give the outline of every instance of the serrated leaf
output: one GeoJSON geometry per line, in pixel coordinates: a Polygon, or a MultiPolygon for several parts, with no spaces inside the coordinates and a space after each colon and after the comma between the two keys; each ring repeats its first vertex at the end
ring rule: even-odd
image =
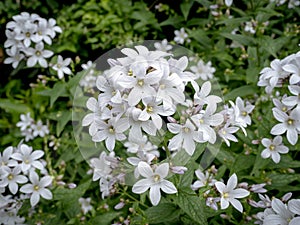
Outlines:
{"type": "Polygon", "coordinates": [[[170,203],[164,203],[148,208],[145,212],[145,214],[149,223],[154,224],[158,223],[162,223],[174,220],[179,217],[179,211],[174,204],[170,203]]]}
{"type": "Polygon", "coordinates": [[[183,192],[179,191],[176,200],[175,200],[181,209],[197,224],[203,225],[208,224],[207,222],[207,218],[204,212],[204,207],[206,207],[199,197],[186,194],[183,192]]]}

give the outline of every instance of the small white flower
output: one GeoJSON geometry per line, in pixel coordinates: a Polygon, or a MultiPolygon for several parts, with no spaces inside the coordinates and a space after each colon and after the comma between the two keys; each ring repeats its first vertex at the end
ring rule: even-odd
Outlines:
{"type": "Polygon", "coordinates": [[[183,27],[179,30],[175,30],[174,32],[175,34],[174,41],[179,44],[183,44],[186,39],[188,38],[188,34],[186,33],[184,28],[183,27]]]}
{"type": "Polygon", "coordinates": [[[52,56],[53,54],[53,52],[48,50],[46,50],[45,51],[43,42],[40,42],[35,45],[35,49],[30,47],[26,50],[25,54],[29,56],[28,60],[27,61],[27,66],[29,67],[34,67],[38,61],[39,65],[45,68],[48,67],[48,64],[45,58],[48,58],[52,56]]]}
{"type": "Polygon", "coordinates": [[[272,206],[273,213],[266,215],[263,221],[264,223],[262,224],[267,225],[272,225],[276,224],[285,225],[292,225],[291,221],[294,215],[288,208],[286,204],[285,204],[280,200],[276,198],[274,198],[271,203],[271,208],[272,206]]]}
{"type": "Polygon", "coordinates": [[[262,140],[262,144],[267,148],[263,150],[261,154],[262,158],[267,158],[271,157],[272,159],[275,163],[279,163],[280,161],[280,153],[283,154],[288,153],[289,150],[288,147],[284,146],[282,143],[282,137],[280,136],[276,136],[273,141],[267,138],[263,138],[262,140]]]}
{"type": "Polygon", "coordinates": [[[23,131],[25,130],[33,124],[34,120],[31,118],[30,113],[29,111],[25,116],[25,114],[21,114],[20,117],[21,121],[20,121],[15,125],[18,127],[20,127],[20,130],[23,131]]]}
{"type": "Polygon", "coordinates": [[[291,111],[289,116],[287,113],[281,111],[276,108],[272,109],[274,117],[281,123],[277,124],[272,128],[270,133],[273,135],[280,135],[286,132],[287,134],[287,138],[290,144],[294,145],[297,143],[298,139],[298,131],[300,131],[300,109],[296,108],[291,111]]]}
{"type": "Polygon", "coordinates": [[[90,211],[92,211],[93,207],[91,205],[91,198],[84,198],[80,197],[78,201],[79,201],[81,208],[82,211],[84,215],[88,213],[90,211]]]}
{"type": "Polygon", "coordinates": [[[200,59],[197,64],[197,66],[192,66],[190,67],[191,71],[195,73],[199,79],[199,77],[203,80],[207,80],[212,78],[214,73],[216,70],[215,68],[211,66],[211,62],[209,60],[209,62],[205,64],[203,60],[200,59]]]}
{"type": "Polygon", "coordinates": [[[152,203],[155,207],[159,203],[161,198],[161,194],[160,190],[168,194],[172,194],[177,193],[177,190],[173,183],[165,179],[164,178],[168,175],[169,169],[169,165],[168,163],[164,163],[160,165],[153,171],[151,167],[145,162],[140,162],[138,165],[138,169],[140,174],[145,178],[138,181],[133,185],[132,191],[137,194],[140,194],[146,192],[150,187],[150,194],[149,192],[151,204],[152,203]]]}
{"type": "Polygon", "coordinates": [[[52,182],[52,178],[49,176],[45,176],[40,179],[39,178],[38,174],[34,171],[30,171],[29,177],[31,184],[27,184],[21,187],[20,191],[27,194],[31,194],[30,201],[32,207],[34,207],[39,201],[41,196],[45,199],[49,200],[53,198],[51,191],[45,187],[50,186],[52,182]]]}
{"type": "Polygon", "coordinates": [[[6,50],[6,54],[7,53],[9,57],[5,58],[4,63],[7,64],[12,64],[13,69],[14,68],[18,68],[17,67],[22,59],[24,59],[24,54],[20,53],[20,50],[14,46],[11,48],[6,50]]]}
{"type": "Polygon", "coordinates": [[[189,155],[193,155],[194,152],[196,147],[195,142],[195,141],[200,142],[205,142],[201,140],[203,140],[202,133],[197,132],[195,126],[191,123],[190,119],[189,121],[188,119],[184,125],[172,123],[168,123],[167,126],[168,129],[171,133],[176,134],[169,142],[168,147],[171,150],[179,150],[180,148],[184,148],[184,149],[189,155]]]}
{"type": "Polygon", "coordinates": [[[36,137],[38,136],[43,137],[47,134],[49,134],[49,130],[47,126],[48,125],[43,125],[41,120],[38,120],[36,124],[32,124],[31,127],[33,131],[33,136],[36,137]]]}
{"type": "Polygon", "coordinates": [[[172,45],[168,45],[168,43],[167,39],[163,39],[161,43],[159,42],[154,43],[154,47],[158,50],[160,51],[167,52],[173,48],[172,45]]]}
{"type": "Polygon", "coordinates": [[[7,167],[14,167],[18,165],[17,161],[13,159],[11,159],[11,155],[13,154],[13,148],[14,147],[10,146],[5,149],[4,150],[2,153],[0,151],[0,169],[3,169],[7,167]]]}
{"type": "Polygon", "coordinates": [[[34,149],[25,144],[21,144],[20,148],[19,146],[20,152],[17,152],[11,155],[12,158],[16,160],[21,161],[21,163],[20,165],[23,172],[29,171],[31,167],[38,168],[39,170],[43,170],[44,168],[43,164],[37,159],[40,159],[44,154],[44,152],[40,150],[31,151],[34,149]]]}
{"type": "Polygon", "coordinates": [[[93,176],[93,181],[100,180],[98,179],[103,178],[107,179],[111,177],[110,175],[112,171],[112,168],[110,167],[111,163],[106,159],[107,155],[105,151],[104,151],[100,154],[99,158],[92,158],[91,161],[91,167],[92,167],[94,171],[93,176]]]}
{"type": "Polygon", "coordinates": [[[242,213],[243,212],[243,208],[242,204],[235,198],[242,198],[247,197],[250,193],[250,192],[242,188],[239,188],[235,189],[237,185],[237,178],[236,174],[233,174],[229,179],[226,186],[223,182],[221,182],[217,181],[215,184],[216,187],[219,192],[220,192],[221,196],[221,209],[225,209],[228,208],[229,204],[232,204],[234,208],[235,208],[242,213]]]}
{"type": "Polygon", "coordinates": [[[198,180],[194,182],[191,186],[192,189],[194,190],[198,190],[199,188],[204,187],[208,185],[213,187],[216,181],[211,174],[210,175],[208,171],[205,171],[205,174],[198,169],[195,172],[196,177],[197,175],[198,180]]]}
{"type": "Polygon", "coordinates": [[[119,119],[113,117],[107,121],[107,123],[102,121],[98,121],[99,126],[98,130],[92,138],[93,142],[100,142],[104,140],[105,140],[105,143],[106,147],[109,151],[113,151],[114,147],[115,149],[115,144],[116,140],[118,141],[122,141],[126,139],[126,135],[124,133],[129,127],[128,119],[127,118],[123,118],[119,119]]]}
{"type": "Polygon", "coordinates": [[[234,0],[225,0],[225,4],[228,8],[229,7],[232,5],[233,1],[234,0]]]}
{"type": "Polygon", "coordinates": [[[7,167],[2,170],[7,174],[0,180],[0,187],[4,187],[8,186],[9,189],[12,194],[16,194],[18,190],[18,184],[23,184],[27,182],[28,180],[24,175],[20,175],[21,171],[21,167],[19,166],[17,166],[12,169],[11,169],[7,167]]]}
{"type": "Polygon", "coordinates": [[[73,72],[68,67],[71,61],[71,58],[68,58],[64,60],[61,55],[58,55],[57,62],[52,68],[57,71],[57,72],[59,79],[61,79],[65,76],[63,75],[66,74],[70,75],[73,72]]]}
{"type": "Polygon", "coordinates": [[[233,134],[237,132],[240,129],[237,127],[229,127],[229,126],[227,123],[225,126],[218,131],[219,136],[224,140],[228,147],[230,146],[230,141],[238,142],[238,140],[233,134]]]}

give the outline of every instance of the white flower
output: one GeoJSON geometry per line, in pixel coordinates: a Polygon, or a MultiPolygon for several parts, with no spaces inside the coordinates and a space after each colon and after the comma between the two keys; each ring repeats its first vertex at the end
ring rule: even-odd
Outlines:
{"type": "Polygon", "coordinates": [[[168,45],[168,43],[167,39],[163,39],[161,43],[159,42],[154,43],[154,47],[158,50],[160,51],[167,52],[173,48],[172,45],[168,45]]]}
{"type": "Polygon", "coordinates": [[[277,87],[281,85],[281,80],[287,77],[289,74],[288,72],[283,70],[284,63],[283,59],[281,62],[279,59],[274,59],[270,64],[271,67],[265,67],[265,68],[261,70],[259,80],[257,85],[260,86],[266,86],[265,91],[266,89],[266,93],[271,93],[274,87],[277,87]]]}
{"type": "Polygon", "coordinates": [[[17,161],[13,159],[11,159],[11,155],[13,154],[13,148],[14,147],[10,146],[5,149],[4,150],[2,153],[0,151],[0,169],[3,169],[7,167],[14,167],[18,165],[17,161]]]}
{"type": "MultiPolygon", "coordinates": [[[[283,202],[276,198],[274,198],[271,203],[272,208],[273,212],[265,216],[263,223],[265,225],[273,225],[277,224],[284,225],[291,225],[290,221],[292,220],[294,214],[293,214],[283,202]]],[[[296,225],[296,224],[297,223],[293,224],[296,225]]]]}
{"type": "Polygon", "coordinates": [[[251,118],[249,115],[253,110],[254,108],[255,107],[248,102],[245,104],[243,100],[239,97],[237,97],[236,100],[235,104],[231,101],[229,101],[232,107],[233,112],[229,113],[230,117],[230,121],[229,121],[232,125],[239,126],[243,131],[246,136],[246,132],[245,127],[247,127],[247,125],[251,125],[251,118]]]}
{"type": "Polygon", "coordinates": [[[43,125],[41,120],[38,120],[36,124],[32,124],[31,127],[33,131],[33,136],[36,137],[38,136],[43,137],[47,134],[49,134],[49,130],[47,126],[48,125],[43,125]]]}
{"type": "Polygon", "coordinates": [[[213,95],[209,95],[211,91],[211,82],[209,81],[204,82],[201,86],[201,90],[198,84],[198,83],[195,82],[193,80],[191,83],[195,91],[194,98],[194,104],[197,105],[202,106],[207,105],[207,109],[208,107],[210,111],[215,112],[217,108],[217,103],[223,102],[222,101],[222,100],[219,96],[213,95]]]}
{"type": "Polygon", "coordinates": [[[105,179],[109,178],[112,171],[111,166],[110,168],[111,163],[106,159],[107,155],[104,150],[100,155],[99,158],[92,158],[91,161],[91,166],[94,170],[93,179],[93,181],[99,180],[101,178],[105,178],[105,179]]]}
{"type": "Polygon", "coordinates": [[[243,208],[242,204],[235,198],[242,198],[247,197],[250,193],[250,192],[242,188],[239,188],[235,189],[237,185],[237,178],[236,174],[233,174],[229,179],[226,186],[223,182],[216,182],[215,185],[218,191],[220,192],[221,196],[221,209],[225,209],[228,208],[229,204],[232,204],[234,208],[236,208],[238,211],[243,212],[243,208]]]}
{"type": "Polygon", "coordinates": [[[32,40],[37,43],[41,41],[45,41],[46,43],[50,45],[52,44],[52,40],[49,36],[48,28],[48,24],[47,20],[43,18],[39,18],[38,22],[38,26],[37,27],[36,32],[33,37],[32,40]]]}
{"type": "Polygon", "coordinates": [[[181,148],[185,148],[184,149],[189,155],[193,155],[194,152],[196,147],[195,142],[195,141],[200,142],[205,142],[201,140],[203,139],[202,134],[202,133],[197,132],[195,126],[191,123],[190,119],[189,121],[188,119],[184,125],[172,123],[168,123],[167,126],[168,129],[171,133],[176,134],[169,142],[168,147],[171,150],[177,150],[181,148]]]}
{"type": "Polygon", "coordinates": [[[11,169],[7,167],[3,169],[4,173],[6,173],[6,174],[0,181],[0,187],[4,187],[8,186],[9,189],[12,194],[16,194],[18,190],[18,184],[23,184],[27,182],[28,180],[24,175],[20,175],[21,171],[21,167],[19,166],[17,166],[12,169],[11,169]]]}
{"type": "Polygon", "coordinates": [[[126,139],[126,137],[124,133],[129,127],[128,119],[127,118],[115,119],[117,118],[112,118],[107,121],[107,123],[102,121],[98,121],[99,125],[99,129],[92,138],[93,142],[100,142],[104,140],[105,140],[105,144],[108,150],[112,152],[115,147],[115,140],[122,141],[126,139]]]}
{"type": "Polygon", "coordinates": [[[228,8],[229,7],[232,5],[233,1],[234,0],[225,0],[225,4],[228,8]]]}
{"type": "Polygon", "coordinates": [[[6,52],[7,53],[9,57],[5,58],[4,63],[7,64],[12,64],[13,69],[14,68],[18,68],[17,67],[22,59],[25,57],[24,54],[20,53],[20,50],[14,46],[10,49],[7,49],[6,52]]]}
{"type": "Polygon", "coordinates": [[[198,114],[192,116],[191,118],[193,122],[197,125],[198,132],[202,132],[203,138],[203,142],[209,141],[207,142],[214,144],[216,140],[216,133],[214,129],[211,127],[221,125],[224,120],[224,119],[223,115],[219,113],[213,114],[215,109],[209,108],[207,108],[204,112],[202,111],[198,114]]]}
{"type": "Polygon", "coordinates": [[[230,146],[230,141],[238,142],[238,139],[232,134],[235,133],[240,129],[237,127],[229,127],[229,126],[227,123],[225,126],[218,131],[218,135],[224,140],[228,147],[230,146]]]}
{"type": "Polygon", "coordinates": [[[300,100],[299,96],[300,92],[300,87],[296,85],[289,85],[288,88],[291,94],[295,95],[294,96],[290,96],[283,99],[282,98],[282,103],[288,106],[292,107],[297,106],[297,108],[300,104],[300,100]]]}
{"type": "Polygon", "coordinates": [[[21,161],[21,165],[20,165],[23,172],[29,171],[31,167],[38,168],[39,170],[43,170],[44,168],[43,164],[37,159],[40,159],[44,154],[44,152],[40,150],[31,151],[34,149],[25,144],[21,144],[20,148],[19,146],[20,152],[17,152],[11,155],[12,158],[16,160],[21,161]]]}
{"type": "Polygon", "coordinates": [[[262,139],[262,144],[267,148],[263,150],[261,154],[262,158],[267,158],[271,157],[272,159],[275,163],[279,163],[280,159],[280,155],[279,153],[283,154],[288,153],[289,150],[288,147],[287,147],[282,144],[282,137],[280,136],[276,136],[273,141],[269,139],[265,138],[262,139]]]}
{"type": "Polygon", "coordinates": [[[156,84],[161,78],[161,74],[156,67],[153,71],[149,72],[147,71],[149,67],[148,63],[144,61],[130,65],[132,66],[130,67],[131,71],[129,74],[133,73],[131,74],[133,75],[125,75],[120,77],[118,81],[118,84],[122,86],[124,88],[129,88],[131,89],[128,96],[128,104],[131,106],[138,104],[141,99],[148,96],[154,96],[156,95],[156,91],[152,85],[156,84]]]}
{"type": "Polygon", "coordinates": [[[146,163],[141,161],[138,165],[138,169],[140,174],[145,178],[138,181],[133,185],[132,190],[135,194],[140,194],[146,192],[150,187],[150,194],[149,192],[151,202],[154,206],[158,205],[159,202],[161,198],[161,194],[160,190],[168,194],[172,194],[177,193],[177,190],[173,183],[165,179],[164,178],[168,175],[169,169],[169,165],[168,163],[164,163],[160,165],[153,171],[151,167],[146,163]]]}
{"type": "Polygon", "coordinates": [[[151,117],[151,119],[158,130],[161,129],[162,125],[162,120],[161,116],[169,116],[175,113],[174,112],[173,108],[166,108],[161,105],[161,101],[157,100],[156,97],[152,96],[147,96],[142,99],[143,104],[145,108],[142,111],[138,118],[139,120],[144,121],[148,121],[151,117]]]}
{"type": "Polygon", "coordinates": [[[32,207],[34,207],[39,201],[41,196],[45,199],[49,200],[53,198],[51,191],[46,188],[47,186],[51,185],[52,181],[52,179],[50,176],[46,176],[42,177],[39,181],[39,177],[38,175],[35,171],[31,171],[29,175],[29,177],[31,184],[27,184],[21,187],[20,191],[27,194],[31,194],[30,201],[32,207]]]}
{"type": "Polygon", "coordinates": [[[174,33],[175,34],[174,41],[179,44],[183,44],[186,39],[188,38],[188,34],[186,33],[184,28],[183,27],[179,30],[175,30],[174,33]]]}
{"type": "Polygon", "coordinates": [[[62,29],[58,26],[56,24],[56,20],[52,18],[51,17],[48,21],[48,24],[47,29],[48,27],[47,33],[52,37],[50,38],[54,38],[57,32],[58,33],[62,33],[62,29]]]}
{"type": "Polygon", "coordinates": [[[19,225],[23,225],[25,220],[25,218],[17,215],[18,213],[18,209],[12,209],[8,211],[1,210],[0,213],[0,224],[11,225],[15,225],[15,224],[19,225]]]}
{"type": "Polygon", "coordinates": [[[93,209],[93,208],[90,203],[91,203],[91,198],[84,198],[80,197],[78,201],[79,201],[81,208],[82,211],[84,215],[86,214],[93,209]]]}
{"type": "Polygon", "coordinates": [[[44,46],[43,42],[40,42],[35,45],[35,49],[30,47],[26,50],[25,54],[29,56],[28,60],[27,61],[27,65],[28,67],[32,67],[36,65],[37,61],[42,67],[46,68],[47,66],[48,68],[48,64],[45,58],[48,58],[52,56],[53,54],[53,52],[48,50],[44,50],[44,46]]]}
{"type": "Polygon", "coordinates": [[[281,123],[275,125],[271,130],[271,134],[274,135],[280,135],[286,132],[287,132],[287,138],[290,144],[294,145],[297,143],[298,139],[298,131],[300,131],[300,112],[298,108],[293,109],[289,116],[288,114],[281,111],[276,108],[273,108],[273,113],[274,117],[281,123]]]}
{"type": "Polygon", "coordinates": [[[300,82],[300,55],[296,55],[294,59],[290,62],[283,66],[283,70],[289,73],[291,73],[291,75],[289,79],[290,84],[298,84],[296,83],[300,82]]]}
{"type": "Polygon", "coordinates": [[[191,187],[193,190],[197,190],[202,187],[204,187],[208,185],[213,187],[216,181],[213,177],[211,173],[210,175],[208,171],[205,171],[205,174],[198,169],[195,172],[196,177],[197,175],[198,180],[194,182],[191,186],[191,187]]]}
{"type": "Polygon", "coordinates": [[[19,121],[16,125],[18,128],[19,126],[21,131],[22,131],[26,129],[31,126],[31,124],[35,121],[31,118],[30,113],[29,111],[25,116],[25,114],[21,114],[20,117],[21,121],[19,121]]]}
{"type": "Polygon", "coordinates": [[[255,34],[256,33],[254,24],[250,21],[246,22],[244,29],[246,32],[251,32],[249,33],[255,34]]]}
{"type": "Polygon", "coordinates": [[[57,72],[59,79],[61,79],[65,76],[63,75],[66,74],[70,75],[72,72],[68,67],[71,61],[71,58],[68,58],[64,60],[61,55],[58,55],[57,62],[52,68],[57,71],[57,72]]]}
{"type": "Polygon", "coordinates": [[[191,71],[195,73],[199,79],[199,77],[203,80],[207,80],[212,78],[214,73],[216,70],[215,68],[211,66],[211,62],[209,61],[206,65],[203,60],[200,59],[197,64],[197,66],[192,66],[190,67],[191,71]]]}
{"type": "Polygon", "coordinates": [[[28,48],[30,46],[31,42],[37,40],[34,37],[34,33],[35,33],[37,29],[37,25],[32,23],[31,21],[27,21],[23,24],[22,31],[22,32],[16,34],[15,39],[21,41],[23,41],[25,47],[28,48]]]}

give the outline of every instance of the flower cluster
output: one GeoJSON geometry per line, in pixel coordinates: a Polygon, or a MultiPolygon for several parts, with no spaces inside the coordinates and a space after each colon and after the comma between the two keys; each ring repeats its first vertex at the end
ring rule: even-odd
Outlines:
{"type": "Polygon", "coordinates": [[[255,215],[256,220],[255,224],[271,225],[275,224],[286,225],[296,225],[300,223],[300,199],[291,199],[292,194],[287,192],[281,199],[275,198],[270,199],[269,195],[263,195],[259,194],[260,201],[256,202],[254,201],[250,201],[251,205],[256,208],[261,208],[265,211],[260,212],[255,215]]]}
{"type": "Polygon", "coordinates": [[[264,193],[268,191],[263,187],[267,184],[264,183],[260,184],[254,184],[250,185],[245,182],[237,184],[238,179],[236,174],[232,174],[228,180],[226,185],[222,180],[220,181],[216,180],[215,176],[217,172],[216,166],[212,166],[211,168],[207,170],[202,172],[201,170],[197,169],[195,172],[197,179],[191,186],[192,189],[196,191],[202,188],[202,190],[206,190],[203,195],[206,200],[206,205],[214,210],[218,210],[220,205],[221,209],[225,209],[229,207],[230,204],[236,209],[241,212],[243,212],[243,207],[241,203],[238,199],[244,198],[249,196],[250,192],[255,193],[264,193]]]}
{"type": "Polygon", "coordinates": [[[25,220],[17,216],[18,211],[22,205],[22,202],[26,199],[30,199],[31,206],[34,207],[40,201],[40,197],[47,199],[52,199],[52,193],[47,187],[51,185],[52,181],[51,177],[47,175],[47,171],[45,167],[46,163],[42,158],[45,152],[41,150],[34,150],[28,145],[20,143],[17,147],[9,146],[0,155],[0,224],[11,224],[20,223],[25,220]],[[42,179],[39,175],[43,175],[42,179]]]}
{"type": "Polygon", "coordinates": [[[33,140],[34,138],[38,136],[43,137],[47,134],[49,134],[49,129],[47,125],[43,125],[42,121],[40,120],[39,120],[36,122],[31,118],[30,113],[26,113],[28,114],[21,114],[20,117],[20,121],[15,125],[18,127],[20,127],[21,135],[25,137],[25,141],[33,140]]]}
{"type": "Polygon", "coordinates": [[[61,28],[56,25],[56,21],[52,18],[48,20],[45,19],[36,14],[30,14],[26,12],[23,12],[19,15],[13,16],[13,21],[7,23],[6,30],[7,41],[5,42],[4,46],[9,57],[5,59],[4,63],[11,64],[15,68],[18,66],[19,62],[23,60],[23,59],[27,60],[27,67],[34,67],[38,62],[40,66],[44,67],[48,67],[48,63],[45,59],[52,56],[54,52],[44,49],[44,44],[52,45],[52,40],[56,35],[57,32],[60,33],[62,32],[61,28]]]}
{"type": "Polygon", "coordinates": [[[271,95],[274,89],[279,87],[283,87],[287,84],[289,95],[285,94],[281,95],[279,91],[274,98],[273,96],[273,103],[275,107],[272,109],[274,118],[280,123],[273,126],[270,132],[272,135],[276,135],[272,144],[268,139],[263,139],[263,145],[269,149],[268,151],[263,150],[262,155],[263,158],[267,158],[271,156],[274,162],[277,163],[280,161],[280,157],[279,153],[288,153],[288,148],[284,146],[280,147],[282,140],[281,135],[286,133],[287,141],[292,145],[296,145],[300,131],[299,127],[300,123],[300,102],[299,100],[300,88],[299,84],[300,80],[300,52],[290,55],[281,60],[276,59],[271,62],[270,67],[267,67],[261,70],[260,74],[261,74],[258,82],[258,86],[264,86],[267,94],[271,95]]]}
{"type": "MultiPolygon", "coordinates": [[[[218,135],[229,145],[229,141],[238,141],[233,134],[241,128],[245,133],[245,127],[251,124],[250,114],[254,107],[249,102],[245,103],[241,98],[237,98],[235,103],[230,101],[231,107],[227,107],[221,112],[217,112],[218,104],[222,102],[221,97],[211,94],[213,90],[211,81],[206,81],[200,86],[198,82],[201,75],[188,70],[189,59],[184,56],[178,59],[173,58],[170,54],[162,51],[150,51],[144,46],[135,46],[135,50],[126,47],[120,51],[127,57],[107,60],[111,68],[97,76],[96,85],[98,92],[96,97],[89,97],[86,106],[93,113],[88,113],[82,120],[82,126],[89,126],[89,134],[95,143],[104,142],[106,148],[110,153],[109,157],[104,150],[98,158],[91,159],[91,164],[94,169],[93,181],[100,179],[100,187],[103,198],[113,191],[113,185],[125,175],[121,173],[117,177],[111,173],[116,169],[111,167],[113,161],[118,162],[115,151],[116,143],[122,142],[127,149],[128,156],[127,161],[134,166],[134,174],[136,178],[140,176],[146,177],[133,185],[133,192],[140,194],[150,188],[150,200],[154,205],[158,204],[160,197],[160,188],[167,193],[175,193],[176,188],[163,179],[169,174],[169,164],[156,165],[156,161],[160,159],[161,151],[166,151],[168,157],[174,157],[178,152],[185,151],[190,157],[194,154],[197,144],[215,143],[218,135]],[[172,137],[163,144],[150,142],[151,136],[162,136],[167,131],[172,137]],[[187,98],[185,90],[189,84],[193,91],[192,100],[187,98]],[[160,167],[165,169],[164,173],[160,173],[160,167]],[[170,190],[163,187],[166,182],[170,190]],[[156,190],[154,196],[152,190],[156,190]]],[[[174,173],[184,173],[184,168],[177,168],[175,164],[170,171],[174,173]]]]}

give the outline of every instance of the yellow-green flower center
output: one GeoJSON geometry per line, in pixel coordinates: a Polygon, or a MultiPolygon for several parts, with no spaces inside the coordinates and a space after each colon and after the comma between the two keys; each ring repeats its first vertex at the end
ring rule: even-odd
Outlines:
{"type": "Polygon", "coordinates": [[[112,134],[116,133],[115,132],[115,131],[111,126],[109,129],[109,133],[112,134]]]}
{"type": "Polygon", "coordinates": [[[153,111],[153,107],[151,106],[147,106],[146,112],[147,110],[148,113],[152,113],[153,111]]]}
{"type": "Polygon", "coordinates": [[[39,190],[39,186],[37,185],[35,185],[34,188],[35,191],[38,191],[39,190]]]}
{"type": "Polygon", "coordinates": [[[269,147],[270,150],[273,151],[275,150],[275,147],[272,143],[269,147]]]}
{"type": "Polygon", "coordinates": [[[160,176],[157,174],[156,173],[153,177],[155,183],[156,182],[160,181],[160,176]]]}
{"type": "Polygon", "coordinates": [[[139,86],[143,86],[144,85],[144,81],[142,80],[140,80],[137,82],[139,86]]]}
{"type": "Polygon", "coordinates": [[[287,121],[288,125],[292,125],[294,121],[291,119],[290,119],[287,121]]]}
{"type": "Polygon", "coordinates": [[[242,114],[243,116],[247,116],[247,112],[245,111],[243,111],[242,114]]]}
{"type": "Polygon", "coordinates": [[[39,56],[41,55],[41,52],[40,51],[36,51],[36,55],[39,56]]]}

